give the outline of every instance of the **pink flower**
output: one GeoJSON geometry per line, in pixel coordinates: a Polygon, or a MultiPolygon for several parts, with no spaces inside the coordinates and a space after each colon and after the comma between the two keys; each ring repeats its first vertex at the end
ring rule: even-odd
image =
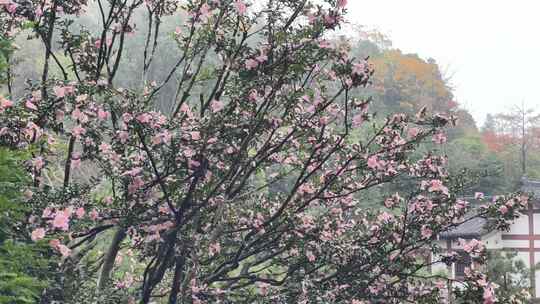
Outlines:
{"type": "Polygon", "coordinates": [[[347,0],[338,0],[337,5],[338,8],[345,8],[348,2],[347,0]]]}
{"type": "Polygon", "coordinates": [[[176,35],[180,35],[182,31],[180,27],[176,27],[175,29],[175,33],[176,35]]]}
{"type": "Polygon", "coordinates": [[[434,133],[432,140],[435,143],[439,144],[443,144],[448,140],[443,132],[439,132],[435,134],[434,133]]]}
{"type": "Polygon", "coordinates": [[[192,151],[194,150],[188,148],[188,150],[187,148],[184,152],[184,156],[188,158],[191,158],[194,154],[195,156],[195,151],[192,151]]]}
{"type": "Polygon", "coordinates": [[[502,205],[499,209],[498,209],[500,213],[501,211],[501,214],[506,214],[508,211],[508,207],[504,205],[502,205]]]}
{"type": "Polygon", "coordinates": [[[379,214],[378,219],[379,221],[388,223],[389,222],[393,219],[393,215],[387,212],[381,212],[383,213],[379,214]]]}
{"type": "Polygon", "coordinates": [[[162,141],[162,139],[160,135],[158,134],[154,136],[153,136],[151,140],[152,144],[155,145],[159,145],[162,141]]]}
{"type": "Polygon", "coordinates": [[[364,114],[358,114],[353,117],[352,122],[353,127],[358,127],[364,122],[363,115],[364,114]]]}
{"type": "Polygon", "coordinates": [[[93,209],[90,213],[89,215],[91,219],[95,221],[96,220],[99,218],[99,212],[98,214],[97,210],[93,209]]]}
{"type": "Polygon", "coordinates": [[[128,176],[134,177],[138,175],[142,172],[142,168],[140,167],[135,167],[130,170],[127,171],[120,175],[123,176],[128,176]]]}
{"type": "Polygon", "coordinates": [[[483,299],[484,300],[483,304],[491,304],[495,303],[495,295],[492,287],[490,286],[486,286],[485,288],[484,286],[483,299]]]}
{"type": "Polygon", "coordinates": [[[57,86],[56,85],[53,89],[54,92],[57,97],[61,98],[65,96],[66,92],[65,88],[63,87],[57,86]]]}
{"type": "Polygon", "coordinates": [[[161,205],[158,207],[158,211],[163,214],[169,214],[173,211],[169,209],[171,208],[167,206],[169,205],[163,204],[165,205],[161,205]]]}
{"type": "Polygon", "coordinates": [[[321,125],[327,125],[329,122],[330,121],[329,117],[325,116],[324,116],[320,118],[319,121],[321,125]]]}
{"type": "Polygon", "coordinates": [[[257,282],[256,285],[258,289],[260,295],[265,296],[268,294],[269,290],[270,284],[262,282],[257,282]]]}
{"type": "Polygon", "coordinates": [[[68,247],[62,244],[58,244],[57,249],[61,254],[64,257],[66,257],[70,255],[71,251],[68,247]]]}
{"type": "Polygon", "coordinates": [[[210,6],[206,3],[205,3],[201,6],[200,11],[200,13],[203,18],[207,18],[209,16],[210,12],[210,6]]]}
{"type": "Polygon", "coordinates": [[[164,143],[169,144],[172,138],[172,134],[169,133],[169,131],[165,130],[164,131],[154,136],[152,139],[153,144],[158,145],[156,144],[164,143]]]}
{"type": "Polygon", "coordinates": [[[423,238],[427,238],[426,239],[431,237],[433,233],[433,231],[431,229],[424,225],[425,226],[422,226],[421,230],[421,234],[423,238]]]}
{"type": "Polygon", "coordinates": [[[87,115],[83,113],[79,108],[75,108],[72,112],[71,116],[73,117],[71,118],[78,120],[82,123],[84,123],[88,121],[87,115]]]}
{"type": "Polygon", "coordinates": [[[217,242],[209,245],[209,255],[212,256],[213,256],[219,253],[221,250],[220,244],[217,242]]]}
{"type": "MultiPolygon", "coordinates": [[[[121,281],[116,284],[117,288],[121,289],[125,289],[130,287],[133,285],[134,281],[134,279],[132,275],[128,273],[125,277],[123,281],[121,281]]],[[[129,301],[128,303],[130,303],[129,301]]]]}
{"type": "Polygon", "coordinates": [[[54,248],[56,249],[60,244],[60,241],[57,239],[53,239],[49,241],[49,245],[54,248]]]}
{"type": "Polygon", "coordinates": [[[200,132],[196,131],[192,131],[191,133],[190,131],[190,135],[193,140],[199,140],[201,139],[200,132]]]}
{"type": "Polygon", "coordinates": [[[66,87],[59,86],[55,86],[53,89],[55,95],[60,98],[64,97],[66,94],[73,93],[74,91],[74,87],[72,86],[64,86],[66,87]]]}
{"type": "Polygon", "coordinates": [[[0,96],[0,110],[4,110],[5,109],[13,106],[13,102],[10,100],[3,98],[5,97],[0,96]]]}
{"type": "Polygon", "coordinates": [[[313,24],[317,21],[317,17],[312,13],[310,13],[306,16],[308,17],[309,24],[313,24]]]}
{"type": "MultiPolygon", "coordinates": [[[[70,85],[62,87],[64,88],[66,94],[74,94],[75,92],[75,87],[73,85],[70,85]]],[[[84,95],[86,95],[85,93],[84,95]]]]}
{"type": "Polygon", "coordinates": [[[221,111],[224,107],[224,103],[220,101],[217,100],[213,100],[210,105],[211,108],[213,113],[221,111]]]}
{"type": "Polygon", "coordinates": [[[360,76],[364,74],[365,68],[365,64],[361,63],[356,63],[355,65],[354,63],[352,70],[353,74],[359,75],[360,76]]]}
{"type": "Polygon", "coordinates": [[[236,0],[234,4],[237,11],[240,16],[241,14],[241,16],[245,14],[247,10],[247,6],[246,5],[242,0],[236,0]]]}
{"type": "Polygon", "coordinates": [[[42,218],[49,218],[51,216],[52,212],[50,208],[48,207],[44,209],[42,213],[42,218]]]}
{"type": "Polygon", "coordinates": [[[435,286],[439,289],[441,290],[446,287],[446,283],[445,282],[441,280],[437,280],[435,283],[435,286]]]}
{"type": "Polygon", "coordinates": [[[75,214],[79,220],[80,219],[83,218],[85,214],[85,212],[84,208],[80,207],[75,211],[75,214]]]}
{"type": "Polygon", "coordinates": [[[336,15],[328,14],[324,16],[324,20],[326,25],[328,26],[332,26],[336,24],[339,20],[336,15]]]}
{"type": "Polygon", "coordinates": [[[200,162],[190,159],[189,161],[188,159],[188,164],[189,168],[196,168],[200,166],[200,162]]]}
{"type": "Polygon", "coordinates": [[[372,155],[374,156],[369,157],[367,163],[368,167],[372,169],[376,169],[380,168],[381,165],[379,161],[377,156],[376,155],[372,155]]]}
{"type": "Polygon", "coordinates": [[[429,192],[441,192],[447,195],[449,194],[448,189],[448,188],[444,186],[441,180],[435,180],[435,179],[430,181],[430,186],[428,189],[429,192]]]}
{"type": "Polygon", "coordinates": [[[481,192],[476,192],[474,196],[474,197],[476,200],[480,200],[484,199],[484,194],[481,192]]]}
{"type": "Polygon", "coordinates": [[[145,124],[145,123],[149,123],[152,117],[149,113],[141,113],[143,114],[139,114],[136,118],[139,122],[145,124]]]}
{"type": "Polygon", "coordinates": [[[319,47],[323,49],[331,49],[332,47],[329,41],[327,40],[323,40],[319,41],[319,47]]]}
{"type": "Polygon", "coordinates": [[[43,134],[43,130],[33,122],[28,122],[27,126],[26,127],[23,131],[27,139],[35,140],[39,139],[42,135],[43,134]]]}
{"type": "Polygon", "coordinates": [[[33,230],[31,234],[31,239],[34,241],[36,241],[44,238],[45,234],[45,229],[43,228],[38,228],[34,230],[33,230]]]}
{"type": "Polygon", "coordinates": [[[133,119],[133,115],[132,115],[129,113],[124,113],[122,116],[122,121],[123,119],[124,123],[128,123],[129,122],[133,119]]]}
{"type": "Polygon", "coordinates": [[[126,143],[129,138],[129,133],[124,131],[119,131],[118,134],[118,138],[119,138],[121,143],[126,143]]]}
{"type": "Polygon", "coordinates": [[[256,56],[255,60],[260,63],[263,63],[267,61],[268,60],[268,56],[264,55],[261,55],[257,57],[256,56]]]}
{"type": "Polygon", "coordinates": [[[420,132],[420,130],[418,128],[414,127],[413,128],[409,128],[407,132],[408,137],[411,138],[415,138],[420,132]]]}
{"type": "Polygon", "coordinates": [[[38,109],[36,105],[34,104],[29,100],[27,100],[25,104],[26,108],[30,109],[31,110],[37,111],[38,109]]]}
{"type": "Polygon", "coordinates": [[[316,260],[316,256],[310,251],[308,251],[310,250],[306,251],[306,256],[310,262],[314,262],[316,260]]]}
{"type": "Polygon", "coordinates": [[[86,129],[79,125],[76,125],[72,130],[72,132],[71,132],[73,136],[78,137],[86,133],[86,129]]]}
{"type": "Polygon", "coordinates": [[[138,176],[133,179],[133,181],[128,186],[128,191],[129,193],[133,193],[141,188],[144,184],[144,180],[139,176],[138,176]]]}
{"type": "Polygon", "coordinates": [[[36,170],[40,170],[44,167],[45,163],[42,157],[40,156],[38,157],[37,157],[32,160],[32,164],[33,166],[36,170]]]}
{"type": "Polygon", "coordinates": [[[105,153],[110,152],[111,150],[111,146],[109,144],[105,143],[101,143],[99,146],[99,148],[100,152],[105,153]]]}
{"type": "Polygon", "coordinates": [[[12,14],[16,12],[16,10],[19,6],[19,5],[13,2],[11,2],[7,7],[7,11],[12,14]]]}
{"type": "Polygon", "coordinates": [[[56,120],[60,121],[64,119],[65,115],[64,111],[60,110],[56,110],[55,112],[55,116],[56,120]]]}
{"type": "Polygon", "coordinates": [[[249,96],[249,100],[253,102],[256,102],[258,98],[258,94],[256,90],[251,90],[249,96]]]}
{"type": "Polygon", "coordinates": [[[468,253],[472,253],[474,251],[482,251],[484,248],[484,244],[476,239],[473,239],[468,242],[463,239],[458,239],[459,243],[462,247],[464,251],[468,253]]]}
{"type": "Polygon", "coordinates": [[[42,11],[41,7],[36,7],[38,8],[35,8],[34,12],[37,18],[38,16],[38,18],[41,17],[43,15],[43,11],[42,11]]]}
{"type": "Polygon", "coordinates": [[[248,70],[251,70],[256,68],[259,64],[260,63],[256,60],[252,59],[248,59],[246,62],[246,65],[245,65],[248,70]]]}
{"type": "Polygon", "coordinates": [[[69,229],[69,218],[66,213],[67,212],[61,211],[57,211],[53,220],[52,224],[54,228],[58,228],[63,230],[66,231],[69,229]]]}
{"type": "Polygon", "coordinates": [[[108,111],[104,111],[104,110],[100,108],[97,113],[98,117],[100,120],[104,120],[109,119],[107,118],[111,115],[110,114],[108,111]]]}

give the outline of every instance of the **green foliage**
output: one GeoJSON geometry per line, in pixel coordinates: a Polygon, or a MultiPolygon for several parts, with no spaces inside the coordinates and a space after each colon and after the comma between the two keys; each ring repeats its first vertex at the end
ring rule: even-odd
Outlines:
{"type": "Polygon", "coordinates": [[[502,175],[504,165],[500,158],[495,154],[489,151],[482,139],[477,132],[472,132],[457,138],[446,145],[446,153],[449,159],[449,168],[451,173],[456,176],[464,174],[468,175],[471,180],[470,185],[462,190],[464,195],[470,195],[475,192],[484,192],[488,194],[494,194],[511,190],[513,184],[509,183],[504,175],[502,175]]]}
{"type": "Polygon", "coordinates": [[[20,195],[19,190],[19,186],[24,183],[27,179],[26,175],[19,166],[18,161],[22,158],[22,154],[16,154],[8,150],[0,149],[0,242],[2,242],[8,238],[17,221],[23,217],[24,208],[19,199],[20,195]]]}
{"type": "Polygon", "coordinates": [[[496,290],[497,296],[500,300],[521,300],[525,302],[526,293],[530,293],[530,280],[531,270],[526,265],[524,261],[518,258],[517,252],[510,252],[492,251],[488,253],[487,274],[489,280],[499,285],[499,288],[496,290]]]}
{"type": "Polygon", "coordinates": [[[50,260],[47,254],[47,250],[44,244],[34,244],[28,240],[28,231],[23,227],[26,208],[23,204],[20,191],[21,185],[27,181],[27,177],[23,172],[20,161],[24,159],[24,154],[19,154],[0,148],[0,304],[34,303],[47,285],[48,272],[50,268],[50,260]]]}
{"type": "Polygon", "coordinates": [[[9,64],[9,58],[13,52],[13,48],[11,40],[4,37],[4,36],[0,35],[0,84],[2,84],[8,79],[6,79],[4,71],[8,70],[9,64]]]}
{"type": "Polygon", "coordinates": [[[5,304],[28,303],[35,303],[37,296],[39,295],[36,291],[44,287],[44,284],[34,278],[16,273],[0,272],[0,291],[3,293],[0,296],[0,303],[5,304]]]}

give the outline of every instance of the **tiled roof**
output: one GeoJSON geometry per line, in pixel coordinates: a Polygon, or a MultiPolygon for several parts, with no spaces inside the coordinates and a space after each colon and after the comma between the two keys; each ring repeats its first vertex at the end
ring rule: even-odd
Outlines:
{"type": "MultiPolygon", "coordinates": [[[[446,232],[444,232],[439,235],[441,239],[469,238],[474,237],[479,237],[489,232],[486,228],[487,219],[483,218],[474,218],[446,232]]],[[[525,192],[534,193],[535,197],[540,197],[540,181],[534,180],[530,180],[526,178],[522,178],[521,183],[521,191],[525,192]]]]}
{"type": "Polygon", "coordinates": [[[529,192],[534,193],[535,196],[540,196],[540,181],[534,180],[530,180],[526,178],[522,178],[521,183],[522,184],[521,189],[524,192],[529,192]]]}
{"type": "Polygon", "coordinates": [[[487,220],[484,218],[474,218],[467,221],[448,231],[444,232],[439,235],[441,239],[469,238],[479,237],[489,232],[485,227],[486,227],[487,220]]]}

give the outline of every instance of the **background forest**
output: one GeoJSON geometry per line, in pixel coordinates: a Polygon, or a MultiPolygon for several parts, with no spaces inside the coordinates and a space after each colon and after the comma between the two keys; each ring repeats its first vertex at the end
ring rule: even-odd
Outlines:
{"type": "MultiPolygon", "coordinates": [[[[468,192],[479,191],[491,194],[518,189],[521,177],[526,176],[534,179],[540,177],[540,144],[535,142],[540,128],[535,111],[518,101],[514,104],[509,104],[508,113],[488,113],[484,125],[478,125],[468,111],[454,97],[452,91],[452,78],[431,58],[424,59],[415,54],[404,54],[398,49],[393,48],[390,38],[375,30],[366,30],[358,26],[353,33],[343,37],[335,36],[336,40],[352,38],[355,42],[351,53],[360,58],[369,58],[375,69],[372,86],[366,90],[363,97],[370,96],[374,99],[373,107],[381,119],[394,112],[415,113],[424,108],[432,112],[450,113],[458,117],[457,127],[450,130],[443,151],[449,158],[449,168],[455,173],[467,170],[481,177],[478,184],[468,192]],[[520,117],[524,111],[528,121],[524,125],[520,117]],[[522,153],[522,142],[526,142],[525,154],[522,153]],[[523,171],[523,158],[526,165],[523,171]],[[522,130],[526,130],[524,138],[522,130]]],[[[152,63],[144,80],[137,72],[143,65],[140,52],[128,52],[126,59],[129,63],[121,67],[117,80],[122,87],[136,87],[148,80],[155,81],[167,75],[162,75],[163,68],[170,65],[169,59],[174,49],[170,39],[162,39],[159,49],[153,50],[152,63]]],[[[14,91],[20,93],[24,86],[23,79],[35,77],[39,74],[43,60],[40,56],[40,45],[35,41],[26,41],[22,35],[15,44],[20,49],[15,57],[9,59],[15,67],[13,71],[19,81],[11,84],[14,91]]],[[[144,48],[146,35],[143,25],[143,16],[139,16],[141,27],[141,31],[126,42],[128,50],[140,50],[144,48]]],[[[162,109],[169,109],[171,97],[175,95],[175,88],[168,84],[162,91],[160,95],[162,109]]],[[[165,32],[174,33],[176,24],[173,17],[164,17],[161,26],[165,32]]],[[[90,33],[94,24],[91,18],[85,16],[79,21],[90,33]]],[[[67,62],[66,54],[57,53],[59,60],[67,62]]],[[[53,71],[58,77],[61,72],[53,67],[53,71]]],[[[213,62],[218,62],[219,58],[212,58],[213,62]]]]}

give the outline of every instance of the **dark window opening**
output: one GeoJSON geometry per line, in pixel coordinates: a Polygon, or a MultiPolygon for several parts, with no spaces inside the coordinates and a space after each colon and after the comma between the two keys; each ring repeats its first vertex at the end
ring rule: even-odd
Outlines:
{"type": "Polygon", "coordinates": [[[472,262],[470,255],[463,251],[462,251],[460,252],[459,253],[459,258],[457,262],[456,260],[455,267],[455,277],[458,278],[463,278],[465,275],[465,268],[471,268],[472,262]]]}

